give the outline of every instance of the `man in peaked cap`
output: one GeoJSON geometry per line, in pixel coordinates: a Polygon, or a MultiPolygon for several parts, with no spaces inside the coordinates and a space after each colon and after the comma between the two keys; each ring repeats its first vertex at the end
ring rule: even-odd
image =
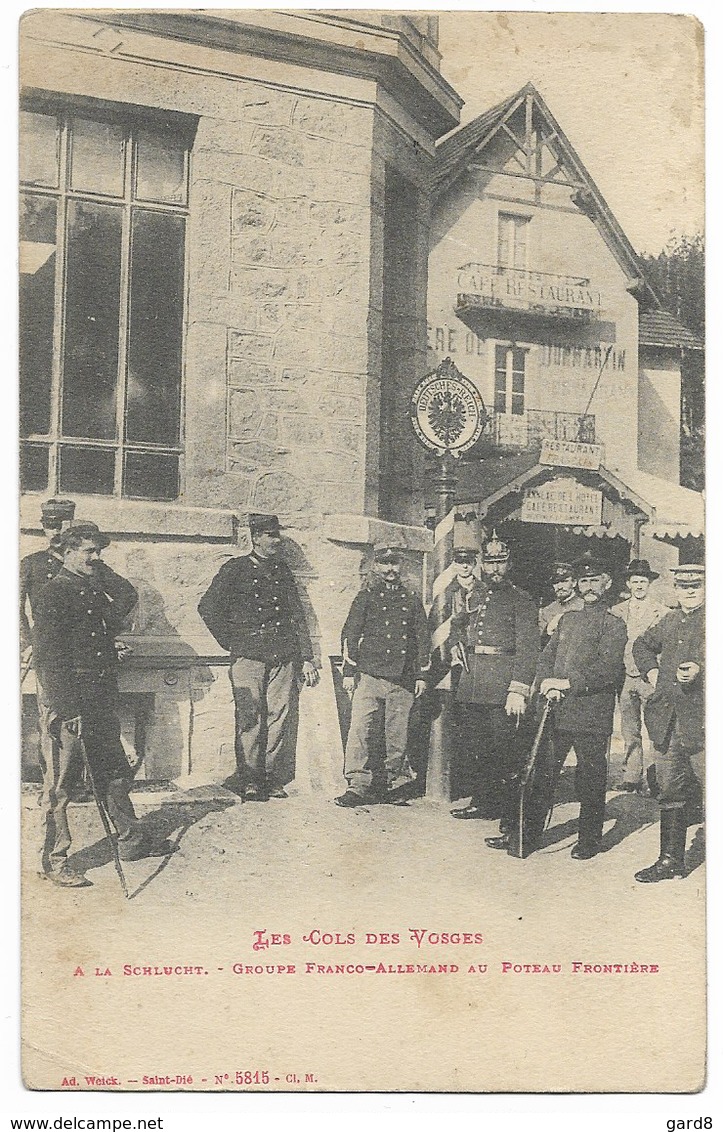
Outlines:
{"type": "Polygon", "coordinates": [[[249,554],[228,560],[220,569],[198,605],[200,615],[219,645],[230,653],[230,678],[234,696],[236,773],[225,783],[247,801],[265,802],[270,798],[287,798],[285,787],[292,778],[300,680],[310,688],[320,682],[310,635],[294,577],[288,565],[281,559],[282,539],[278,516],[254,513],[247,518],[253,547],[249,554]]]}
{"type": "Polygon", "coordinates": [[[482,580],[475,579],[463,592],[456,593],[449,639],[453,665],[461,669],[454,695],[454,714],[460,755],[472,761],[473,788],[469,805],[451,812],[458,819],[496,819],[508,810],[507,795],[512,791],[521,760],[526,729],[523,725],[539,650],[539,637],[536,606],[531,597],[507,580],[510,554],[509,547],[493,533],[482,549],[482,580]]]}
{"type": "Polygon", "coordinates": [[[540,630],[543,636],[543,642],[545,644],[556,628],[560,618],[563,614],[572,610],[580,610],[583,606],[583,600],[577,590],[574,570],[572,564],[565,562],[555,562],[552,573],[551,580],[552,587],[555,594],[555,600],[543,608],[540,614],[540,630]]]}
{"type": "Polygon", "coordinates": [[[29,651],[32,646],[31,616],[33,612],[33,603],[40,589],[59,572],[62,566],[62,555],[58,549],[55,541],[61,530],[74,519],[75,502],[64,499],[51,499],[41,503],[41,522],[48,544],[45,548],[23,557],[20,563],[20,622],[21,644],[26,660],[30,659],[29,651]]]}
{"type": "Polygon", "coordinates": [[[335,799],[337,805],[346,809],[394,798],[394,791],[402,792],[414,779],[407,752],[409,719],[414,699],[424,694],[430,658],[430,640],[426,614],[420,598],[401,582],[401,548],[386,539],[374,543],[374,568],[367,583],[354,600],[342,630],[343,682],[345,690],[352,695],[352,714],[344,761],[344,774],[348,784],[347,792],[335,799]],[[382,727],[385,738],[384,781],[378,787],[374,780],[376,757],[373,741],[382,727]]]}
{"type": "Polygon", "coordinates": [[[648,560],[634,559],[629,564],[626,574],[630,596],[612,608],[611,612],[623,620],[627,630],[627,642],[625,652],[625,678],[620,697],[621,726],[625,750],[618,789],[631,792],[646,793],[643,741],[643,714],[645,705],[653,689],[641,676],[633,656],[633,644],[647,629],[658,622],[669,610],[649,587],[660,575],[651,569],[648,560]]]}
{"type": "Polygon", "coordinates": [[[121,743],[117,707],[118,693],[116,675],[118,652],[115,639],[138,596],[133,586],[100,560],[100,552],[111,542],[93,522],[71,522],[57,537],[57,547],[63,558],[61,571],[40,590],[34,608],[33,642],[37,669],[48,704],[48,729],[54,747],[45,769],[41,801],[44,833],[41,855],[41,873],[60,887],[87,887],[91,883],[84,874],[70,867],[67,860],[71,839],[67,816],[70,785],[83,763],[83,746],[98,792],[117,831],[119,856],[127,860],[170,853],[174,848],[167,843],[155,844],[139,825],[128,791],[132,775],[121,743]]]}
{"type": "MultiPolygon", "coordinates": [[[[536,678],[541,695],[553,703],[551,752],[544,765],[538,768],[525,818],[527,833],[525,840],[532,844],[541,836],[547,816],[553,805],[557,779],[568,754],[573,748],[577,759],[576,786],[580,807],[577,842],[572,851],[573,859],[590,859],[600,851],[604,820],[607,773],[607,750],[612,731],[616,694],[622,683],[626,633],[624,624],[608,610],[604,598],[613,581],[606,563],[587,553],[575,565],[576,584],[585,605],[562,616],[540,658],[536,678]]],[[[513,850],[510,837],[486,839],[491,848],[513,850]]]]}
{"type": "Polygon", "coordinates": [[[684,876],[687,823],[687,808],[696,780],[702,790],[704,783],[705,671],[705,567],[701,564],[686,564],[673,569],[673,584],[679,606],[645,631],[633,644],[633,657],[642,677],[653,690],[646,703],[645,720],[655,751],[656,776],[660,789],[658,800],[660,808],[660,855],[653,865],[635,874],[635,879],[643,884],[684,876]]]}

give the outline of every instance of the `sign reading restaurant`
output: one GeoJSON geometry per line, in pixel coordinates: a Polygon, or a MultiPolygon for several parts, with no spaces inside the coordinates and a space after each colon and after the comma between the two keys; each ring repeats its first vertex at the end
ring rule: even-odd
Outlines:
{"type": "Polygon", "coordinates": [[[601,464],[603,448],[600,444],[542,438],[539,462],[545,465],[580,468],[592,470],[598,470],[601,464]]]}
{"type": "Polygon", "coordinates": [[[600,525],[602,520],[602,491],[588,488],[571,478],[557,478],[527,491],[523,499],[520,518],[522,522],[567,525],[600,525]]]}
{"type": "Polygon", "coordinates": [[[469,264],[459,269],[458,280],[458,291],[467,301],[475,300],[482,305],[520,306],[531,308],[539,306],[549,309],[561,308],[573,313],[577,311],[593,314],[602,308],[601,292],[591,287],[588,279],[511,269],[502,272],[498,267],[478,264],[469,264]]]}

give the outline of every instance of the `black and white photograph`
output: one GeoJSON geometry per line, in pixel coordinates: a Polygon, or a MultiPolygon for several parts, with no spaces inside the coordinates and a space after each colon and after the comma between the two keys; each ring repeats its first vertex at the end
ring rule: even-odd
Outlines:
{"type": "Polygon", "coordinates": [[[74,1093],[698,1093],[706,1086],[705,689],[705,295],[703,26],[692,14],[213,8],[128,9],[32,8],[19,18],[19,366],[22,1072],[25,1089],[74,1093]]]}

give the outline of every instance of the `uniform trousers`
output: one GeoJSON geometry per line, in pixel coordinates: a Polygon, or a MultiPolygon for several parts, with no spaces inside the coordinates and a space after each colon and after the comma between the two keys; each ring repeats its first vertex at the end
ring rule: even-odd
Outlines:
{"type": "Polygon", "coordinates": [[[525,808],[525,823],[529,837],[533,842],[542,835],[547,817],[553,806],[557,784],[564,763],[572,748],[576,753],[575,791],[580,804],[578,840],[586,844],[595,844],[601,840],[604,821],[609,735],[559,730],[553,723],[548,741],[542,750],[540,762],[536,769],[529,798],[525,808]]]}
{"type": "Polygon", "coordinates": [[[388,680],[362,673],[353,695],[351,720],[344,759],[344,775],[353,793],[364,795],[373,792],[374,769],[379,760],[382,732],[385,740],[385,755],[384,762],[387,789],[394,789],[413,781],[415,777],[408,760],[407,749],[409,717],[415,697],[411,691],[388,680]]]}
{"type": "Polygon", "coordinates": [[[286,785],[294,776],[294,757],[298,718],[299,688],[297,667],[293,661],[285,663],[270,663],[244,658],[234,658],[229,671],[235,706],[235,752],[238,776],[242,785],[254,784],[260,788],[286,785]]]}
{"type": "Polygon", "coordinates": [[[132,845],[140,836],[138,820],[128,792],[132,776],[120,739],[120,723],[110,704],[101,702],[103,698],[81,715],[81,740],[72,726],[76,721],[60,720],[52,711],[49,726],[50,737],[40,802],[42,819],[41,871],[54,872],[64,868],[71,843],[71,837],[67,814],[71,789],[83,771],[82,741],[99,796],[105,804],[118,836],[119,847],[132,845]]]}
{"type": "Polygon", "coordinates": [[[626,675],[620,698],[621,726],[625,748],[625,752],[621,772],[621,781],[626,784],[637,786],[643,785],[644,779],[643,715],[645,703],[654,690],[651,684],[639,676],[626,675]]]}
{"type": "Polygon", "coordinates": [[[508,812],[515,789],[529,727],[527,714],[517,721],[515,715],[507,716],[503,706],[458,702],[453,709],[459,757],[468,762],[471,788],[471,804],[489,811],[491,816],[502,816],[508,812]]]}
{"type": "Polygon", "coordinates": [[[691,752],[686,746],[674,725],[669,745],[665,752],[655,751],[656,776],[660,791],[657,799],[661,809],[682,809],[696,792],[696,781],[704,795],[705,763],[705,751],[701,750],[691,752]]]}

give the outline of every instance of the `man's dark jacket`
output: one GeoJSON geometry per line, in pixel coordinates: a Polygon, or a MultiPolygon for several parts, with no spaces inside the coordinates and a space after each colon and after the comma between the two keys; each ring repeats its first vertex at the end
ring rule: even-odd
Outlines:
{"type": "Polygon", "coordinates": [[[702,606],[687,613],[680,609],[672,610],[633,643],[633,657],[643,678],[654,668],[659,668],[658,682],[645,707],[645,721],[652,743],[657,751],[666,752],[675,725],[676,740],[690,755],[704,748],[705,708],[705,637],[704,610],[702,606]],[[700,673],[691,684],[681,685],[676,678],[678,665],[692,661],[700,667],[700,673]]]}
{"type": "Polygon", "coordinates": [[[537,671],[537,684],[550,676],[569,680],[571,686],[554,708],[554,719],[559,730],[584,734],[611,735],[616,696],[624,681],[624,655],[628,632],[623,621],[611,613],[603,601],[599,601],[582,609],[565,612],[542,654],[537,671]]]}
{"type": "Polygon", "coordinates": [[[453,609],[449,640],[449,648],[461,643],[466,649],[469,671],[461,671],[455,697],[458,702],[484,705],[490,707],[503,706],[510,691],[528,696],[539,654],[539,636],[537,608],[530,595],[504,579],[496,585],[477,580],[468,591],[459,586],[453,593],[453,609]],[[482,652],[475,649],[495,650],[482,652]]]}
{"type": "Polygon", "coordinates": [[[45,585],[57,575],[63,566],[62,555],[50,548],[26,555],[21,561],[20,568],[19,605],[21,646],[26,647],[32,643],[32,632],[27,610],[28,602],[33,616],[38,595],[45,585]]]}
{"type": "Polygon", "coordinates": [[[364,673],[413,690],[416,680],[425,676],[429,670],[430,648],[431,643],[426,613],[419,597],[402,584],[390,587],[381,579],[373,577],[354,599],[342,631],[342,651],[345,659],[344,676],[364,673]]]}
{"type": "Polygon", "coordinates": [[[116,574],[104,563],[100,563],[93,576],[77,575],[63,569],[41,589],[35,602],[33,636],[35,666],[51,709],[61,720],[103,711],[115,697],[117,657],[114,640],[128,614],[137,602],[137,592],[130,582],[116,574]]]}
{"type": "Polygon", "coordinates": [[[283,664],[314,659],[313,648],[303,608],[292,572],[285,562],[271,558],[263,559],[251,554],[228,560],[219,570],[198,606],[199,614],[220,646],[234,658],[246,658],[269,664],[283,664]]]}

